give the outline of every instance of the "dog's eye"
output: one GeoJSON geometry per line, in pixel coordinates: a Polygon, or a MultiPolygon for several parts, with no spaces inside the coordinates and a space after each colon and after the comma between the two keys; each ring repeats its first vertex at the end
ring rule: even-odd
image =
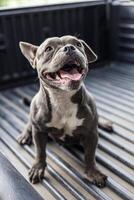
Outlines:
{"type": "Polygon", "coordinates": [[[77,46],[79,47],[83,47],[82,46],[80,42],[77,42],[77,46]]]}
{"type": "Polygon", "coordinates": [[[48,52],[52,50],[53,48],[51,46],[47,46],[45,50],[45,52],[48,52]]]}

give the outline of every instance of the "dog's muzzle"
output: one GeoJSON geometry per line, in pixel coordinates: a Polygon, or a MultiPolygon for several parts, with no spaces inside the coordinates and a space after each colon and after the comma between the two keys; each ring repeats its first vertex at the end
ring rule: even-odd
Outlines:
{"type": "Polygon", "coordinates": [[[76,61],[68,61],[70,62],[66,62],[58,71],[54,72],[48,72],[48,73],[44,71],[42,74],[44,78],[50,81],[53,81],[54,83],[61,84],[65,84],[71,81],[77,81],[77,82],[81,80],[85,74],[86,72],[86,70],[81,66],[80,62],[76,61]]]}

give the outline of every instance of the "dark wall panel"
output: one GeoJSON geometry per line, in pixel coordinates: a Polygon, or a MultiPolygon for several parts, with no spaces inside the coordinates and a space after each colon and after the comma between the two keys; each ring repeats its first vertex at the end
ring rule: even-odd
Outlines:
{"type": "Polygon", "coordinates": [[[106,5],[103,1],[93,2],[73,4],[60,5],[32,8],[0,11],[0,69],[0,79],[1,83],[11,80],[16,80],[25,77],[33,75],[33,72],[25,58],[21,54],[19,47],[19,41],[26,41],[38,45],[47,38],[53,36],[61,36],[66,34],[70,34],[78,36],[86,41],[95,51],[99,57],[99,61],[103,61],[107,58],[106,41],[106,28],[107,30],[106,21],[106,16],[105,11],[106,5]]]}
{"type": "Polygon", "coordinates": [[[111,59],[124,62],[134,63],[134,5],[131,4],[131,2],[128,2],[124,3],[114,3],[111,7],[111,41],[111,59]]]}

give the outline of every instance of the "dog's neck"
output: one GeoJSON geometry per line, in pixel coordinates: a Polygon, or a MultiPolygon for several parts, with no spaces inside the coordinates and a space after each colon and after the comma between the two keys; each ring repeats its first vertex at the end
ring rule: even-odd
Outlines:
{"type": "Polygon", "coordinates": [[[55,105],[59,107],[62,106],[64,106],[64,104],[66,108],[66,104],[66,103],[71,101],[71,97],[75,95],[79,89],[70,91],[66,91],[59,89],[51,88],[46,86],[44,83],[40,82],[40,91],[42,96],[44,96],[46,92],[46,90],[49,95],[50,100],[54,106],[55,105]]]}

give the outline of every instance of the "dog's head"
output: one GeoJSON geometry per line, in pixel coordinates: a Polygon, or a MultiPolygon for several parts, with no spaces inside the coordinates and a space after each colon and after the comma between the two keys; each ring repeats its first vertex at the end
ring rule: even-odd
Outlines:
{"type": "Polygon", "coordinates": [[[97,57],[93,51],[91,49],[84,41],[72,36],[65,36],[61,37],[55,37],[47,39],[38,47],[28,43],[22,42],[20,42],[20,48],[25,57],[28,59],[33,68],[37,68],[38,76],[44,84],[50,87],[56,88],[68,91],[69,90],[78,89],[79,87],[86,75],[88,70],[88,63],[90,63],[96,61],[97,57]]]}

